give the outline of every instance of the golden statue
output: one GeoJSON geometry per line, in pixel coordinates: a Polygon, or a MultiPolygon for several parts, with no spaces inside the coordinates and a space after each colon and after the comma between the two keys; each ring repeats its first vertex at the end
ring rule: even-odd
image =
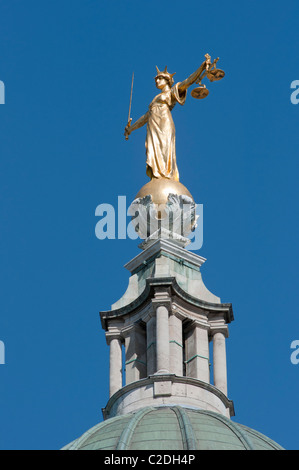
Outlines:
{"type": "Polygon", "coordinates": [[[192,90],[191,95],[195,98],[205,98],[209,93],[205,86],[200,84],[203,77],[207,75],[210,81],[218,80],[224,77],[224,72],[216,68],[217,59],[211,64],[210,56],[206,54],[206,61],[191,75],[185,80],[174,85],[174,81],[173,77],[175,73],[169,73],[166,66],[162,72],[156,66],[157,72],[155,79],[156,87],[160,90],[159,94],[155,96],[149,106],[149,110],[133,124],[131,124],[130,112],[127,126],[125,128],[125,136],[127,140],[130,134],[135,130],[147,124],[146,142],[145,143],[147,159],[146,160],[146,173],[151,179],[158,178],[166,178],[175,181],[179,181],[179,174],[176,161],[175,128],[171,113],[172,110],[177,103],[184,105],[187,94],[187,89],[195,83],[199,83],[199,87],[192,90]]]}

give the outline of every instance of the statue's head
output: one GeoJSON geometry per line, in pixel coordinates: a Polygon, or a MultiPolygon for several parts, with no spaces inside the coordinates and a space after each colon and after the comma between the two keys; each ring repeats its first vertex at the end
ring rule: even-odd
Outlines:
{"type": "Polygon", "coordinates": [[[156,65],[157,73],[157,74],[155,78],[156,85],[159,89],[160,88],[158,85],[158,79],[164,79],[171,88],[174,82],[173,75],[174,77],[175,73],[171,74],[167,72],[167,65],[164,70],[165,71],[160,71],[156,65]]]}

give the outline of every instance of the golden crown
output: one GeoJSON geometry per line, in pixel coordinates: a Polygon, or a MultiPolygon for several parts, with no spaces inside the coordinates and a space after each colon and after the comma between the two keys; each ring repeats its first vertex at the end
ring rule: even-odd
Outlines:
{"type": "Polygon", "coordinates": [[[175,74],[176,73],[171,74],[168,72],[167,71],[167,65],[164,70],[165,71],[160,71],[158,67],[156,65],[157,74],[155,78],[162,77],[166,79],[170,82],[171,85],[173,85],[174,81],[173,77],[175,74]]]}

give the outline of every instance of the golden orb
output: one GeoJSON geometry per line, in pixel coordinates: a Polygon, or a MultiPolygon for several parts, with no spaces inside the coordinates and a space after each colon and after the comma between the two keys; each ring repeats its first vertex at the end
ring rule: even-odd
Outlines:
{"type": "Polygon", "coordinates": [[[154,204],[163,205],[167,203],[169,194],[184,195],[190,197],[194,201],[192,196],[185,186],[178,181],[173,180],[168,178],[154,178],[142,187],[136,196],[136,198],[143,198],[146,196],[151,195],[154,204]]]}

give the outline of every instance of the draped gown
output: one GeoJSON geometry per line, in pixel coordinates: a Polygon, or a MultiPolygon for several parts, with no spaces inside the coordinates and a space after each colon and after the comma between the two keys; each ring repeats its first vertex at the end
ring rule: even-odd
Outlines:
{"type": "Polygon", "coordinates": [[[179,82],[170,89],[157,95],[153,100],[149,106],[147,125],[147,131],[145,144],[147,157],[146,164],[146,173],[151,178],[159,178],[163,177],[179,181],[179,174],[176,161],[176,143],[175,128],[171,113],[177,102],[182,105],[185,103],[187,92],[179,94],[179,82]]]}

